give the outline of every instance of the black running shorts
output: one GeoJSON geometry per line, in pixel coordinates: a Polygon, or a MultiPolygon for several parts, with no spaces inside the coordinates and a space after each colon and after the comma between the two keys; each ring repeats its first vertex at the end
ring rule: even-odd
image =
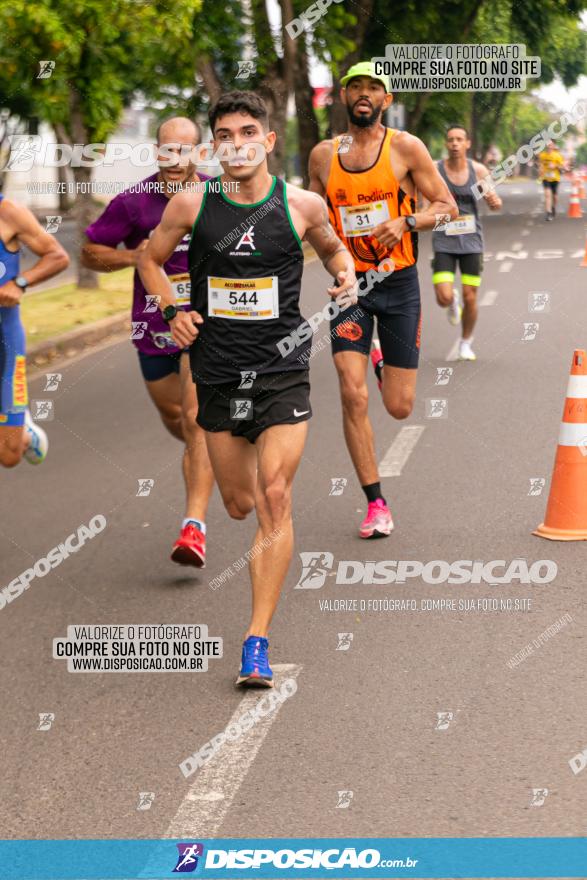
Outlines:
{"type": "Polygon", "coordinates": [[[432,261],[432,280],[434,284],[447,283],[454,284],[457,264],[460,270],[462,284],[475,287],[480,287],[484,263],[483,253],[457,253],[435,252],[432,261]]]}
{"type": "Polygon", "coordinates": [[[263,375],[247,374],[238,382],[211,385],[200,380],[197,384],[198,407],[197,422],[204,430],[211,432],[230,431],[233,436],[240,436],[253,443],[264,430],[277,424],[294,424],[308,420],[311,416],[309,370],[297,370],[263,375]]]}
{"type": "Polygon", "coordinates": [[[180,371],[180,360],[182,352],[167,353],[159,355],[154,355],[148,354],[138,351],[139,362],[143,378],[148,382],[158,381],[174,373],[179,375],[180,371]]]}
{"type": "MultiPolygon", "coordinates": [[[[419,282],[416,266],[410,266],[388,276],[378,283],[364,296],[359,296],[358,304],[349,306],[331,320],[332,354],[344,351],[354,351],[369,356],[376,318],[378,335],[385,365],[411,369],[417,368],[419,359],[421,327],[421,306],[419,282]]],[[[366,277],[359,273],[358,280],[366,277]]]]}

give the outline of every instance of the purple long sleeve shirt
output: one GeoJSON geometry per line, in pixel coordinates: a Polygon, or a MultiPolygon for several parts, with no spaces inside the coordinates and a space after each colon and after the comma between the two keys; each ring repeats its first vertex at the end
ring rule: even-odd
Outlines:
{"type": "MultiPolygon", "coordinates": [[[[129,249],[135,249],[143,240],[147,239],[159,223],[169,200],[163,190],[164,184],[157,185],[157,173],[116,196],[109,204],[99,218],[85,230],[90,242],[115,248],[122,243],[129,249]]],[[[140,352],[151,355],[165,355],[179,350],[172,340],[169,329],[156,303],[147,301],[147,293],[136,269],[134,273],[132,315],[133,328],[132,341],[140,352]]],[[[175,250],[163,267],[173,286],[178,307],[190,309],[190,286],[188,260],[189,233],[177,245],[175,250]]],[[[200,180],[205,181],[208,177],[199,173],[200,180]]]]}

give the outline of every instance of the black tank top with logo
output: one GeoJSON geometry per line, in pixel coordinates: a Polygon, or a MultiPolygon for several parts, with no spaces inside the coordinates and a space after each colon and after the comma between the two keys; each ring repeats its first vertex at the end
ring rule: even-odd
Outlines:
{"type": "Polygon", "coordinates": [[[199,328],[199,335],[190,350],[191,366],[195,380],[213,384],[233,382],[240,379],[243,372],[255,371],[258,375],[303,369],[311,346],[311,338],[299,345],[280,346],[287,354],[283,357],[277,343],[297,330],[303,321],[299,307],[303,260],[301,242],[294,228],[289,211],[285,182],[274,177],[269,193],[262,201],[252,204],[240,204],[227,197],[219,180],[207,182],[200,211],[193,228],[189,249],[192,307],[204,317],[204,323],[199,328]]]}

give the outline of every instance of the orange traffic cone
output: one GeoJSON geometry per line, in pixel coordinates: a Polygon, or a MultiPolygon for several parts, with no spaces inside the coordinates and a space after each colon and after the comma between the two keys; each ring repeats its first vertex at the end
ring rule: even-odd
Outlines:
{"type": "Polygon", "coordinates": [[[585,251],[582,263],[581,262],[580,267],[582,267],[587,268],[587,242],[586,240],[585,251]]]}
{"type": "Polygon", "coordinates": [[[573,357],[550,490],[545,520],[532,534],[548,539],[564,541],[587,540],[587,354],[585,350],[575,350],[573,357]]]}
{"type": "Polygon", "coordinates": [[[578,187],[575,181],[573,181],[567,216],[570,218],[582,218],[582,213],[578,191],[579,193],[578,187]]]}

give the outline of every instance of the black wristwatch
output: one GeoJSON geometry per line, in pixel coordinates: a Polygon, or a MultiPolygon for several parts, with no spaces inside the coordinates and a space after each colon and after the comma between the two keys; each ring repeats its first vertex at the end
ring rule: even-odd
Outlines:
{"type": "Polygon", "coordinates": [[[14,283],[25,293],[28,285],[28,282],[24,276],[19,275],[14,278],[14,283]]]}
{"type": "Polygon", "coordinates": [[[417,221],[415,216],[413,215],[408,215],[404,217],[409,230],[413,231],[415,230],[417,221]]]}
{"type": "Polygon", "coordinates": [[[165,322],[169,323],[177,314],[178,310],[175,305],[167,305],[162,311],[162,317],[165,322]]]}

